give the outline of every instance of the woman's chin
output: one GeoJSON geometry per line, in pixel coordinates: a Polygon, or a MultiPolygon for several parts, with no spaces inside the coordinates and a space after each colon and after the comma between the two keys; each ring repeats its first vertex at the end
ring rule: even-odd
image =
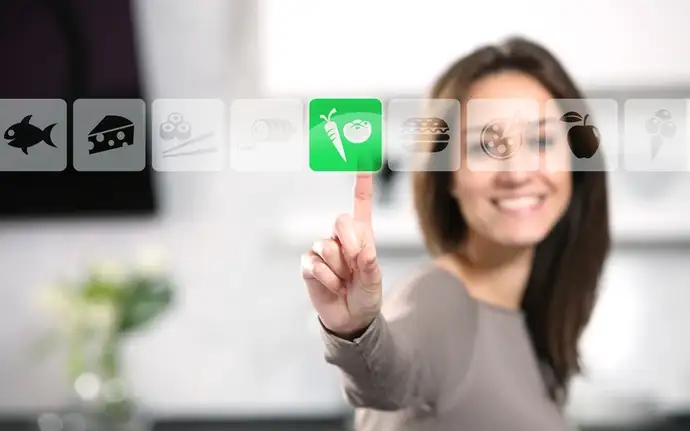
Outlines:
{"type": "Polygon", "coordinates": [[[547,233],[539,231],[525,231],[521,232],[507,232],[503,233],[497,232],[493,232],[491,236],[494,242],[506,247],[522,248],[533,247],[535,246],[545,239],[547,233]]]}

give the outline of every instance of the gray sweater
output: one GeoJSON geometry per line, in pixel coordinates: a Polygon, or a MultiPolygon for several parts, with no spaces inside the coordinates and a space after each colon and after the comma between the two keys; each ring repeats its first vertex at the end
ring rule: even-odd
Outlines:
{"type": "Polygon", "coordinates": [[[339,368],[344,380],[344,389],[348,401],[357,408],[356,429],[362,431],[392,431],[405,430],[440,431],[563,431],[572,429],[562,415],[558,406],[549,398],[545,379],[533,350],[522,313],[493,306],[472,298],[458,279],[444,270],[434,267],[425,270],[385,299],[382,311],[361,337],[353,341],[344,340],[324,330],[326,360],[339,368]]]}

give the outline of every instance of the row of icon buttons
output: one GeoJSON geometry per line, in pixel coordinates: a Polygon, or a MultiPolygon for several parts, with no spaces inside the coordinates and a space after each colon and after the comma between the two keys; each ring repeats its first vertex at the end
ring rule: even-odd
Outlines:
{"type": "MultiPolygon", "coordinates": [[[[146,106],[143,100],[135,99],[102,100],[90,99],[81,99],[74,102],[71,122],[72,164],[77,171],[141,171],[146,168],[148,150],[147,141],[146,106]]],[[[224,104],[218,100],[166,100],[156,100],[152,107],[151,136],[156,148],[152,152],[152,161],[157,170],[222,170],[225,147],[226,114],[224,104]],[[213,166],[207,165],[213,158],[200,161],[191,157],[183,163],[176,162],[176,157],[218,153],[213,166]],[[183,112],[188,112],[192,118],[188,118],[183,112]]],[[[67,104],[62,100],[0,100],[0,129],[4,131],[4,146],[0,141],[0,171],[62,171],[68,167],[68,142],[67,104]]]]}
{"type": "MultiPolygon", "coordinates": [[[[232,101],[229,111],[220,99],[160,99],[153,102],[148,126],[145,101],[77,99],[73,107],[72,136],[72,162],[75,169],[81,171],[142,171],[147,165],[147,136],[150,132],[152,145],[151,164],[157,171],[221,171],[229,162],[232,169],[244,172],[274,171],[378,171],[382,166],[384,153],[389,153],[391,170],[458,170],[463,162],[472,170],[514,170],[518,161],[520,169],[539,169],[545,162],[558,169],[579,170],[616,170],[621,158],[628,171],[685,171],[690,169],[690,159],[685,127],[687,115],[686,100],[628,100],[624,107],[623,133],[619,132],[619,104],[614,100],[598,99],[576,100],[551,100],[544,104],[529,100],[470,100],[463,116],[458,101],[445,99],[391,99],[385,104],[377,99],[313,99],[307,106],[300,99],[244,99],[232,101]],[[466,136],[466,157],[460,157],[460,135],[466,136]],[[564,143],[549,148],[550,141],[564,143]],[[568,150],[567,158],[558,148],[568,150]]],[[[61,100],[0,100],[0,130],[4,130],[4,143],[0,141],[0,171],[61,171],[67,168],[67,104],[61,100]]]]}

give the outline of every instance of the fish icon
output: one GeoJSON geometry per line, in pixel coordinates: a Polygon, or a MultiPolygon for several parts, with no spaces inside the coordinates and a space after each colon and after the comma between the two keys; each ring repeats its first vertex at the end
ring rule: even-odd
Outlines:
{"type": "Polygon", "coordinates": [[[28,148],[32,147],[42,142],[52,147],[57,148],[57,146],[52,142],[51,133],[57,123],[53,123],[42,130],[37,126],[30,124],[32,115],[27,115],[22,121],[11,126],[4,132],[4,138],[9,140],[8,145],[12,147],[21,149],[24,154],[28,155],[28,148]]]}

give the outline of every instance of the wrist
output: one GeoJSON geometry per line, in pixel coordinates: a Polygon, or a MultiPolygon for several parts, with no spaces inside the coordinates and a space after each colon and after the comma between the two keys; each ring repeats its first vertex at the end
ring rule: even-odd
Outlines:
{"type": "Polygon", "coordinates": [[[331,335],[345,340],[352,341],[362,336],[369,328],[375,319],[376,316],[362,320],[360,323],[339,327],[332,327],[323,322],[320,317],[319,319],[324,330],[331,335]]]}

